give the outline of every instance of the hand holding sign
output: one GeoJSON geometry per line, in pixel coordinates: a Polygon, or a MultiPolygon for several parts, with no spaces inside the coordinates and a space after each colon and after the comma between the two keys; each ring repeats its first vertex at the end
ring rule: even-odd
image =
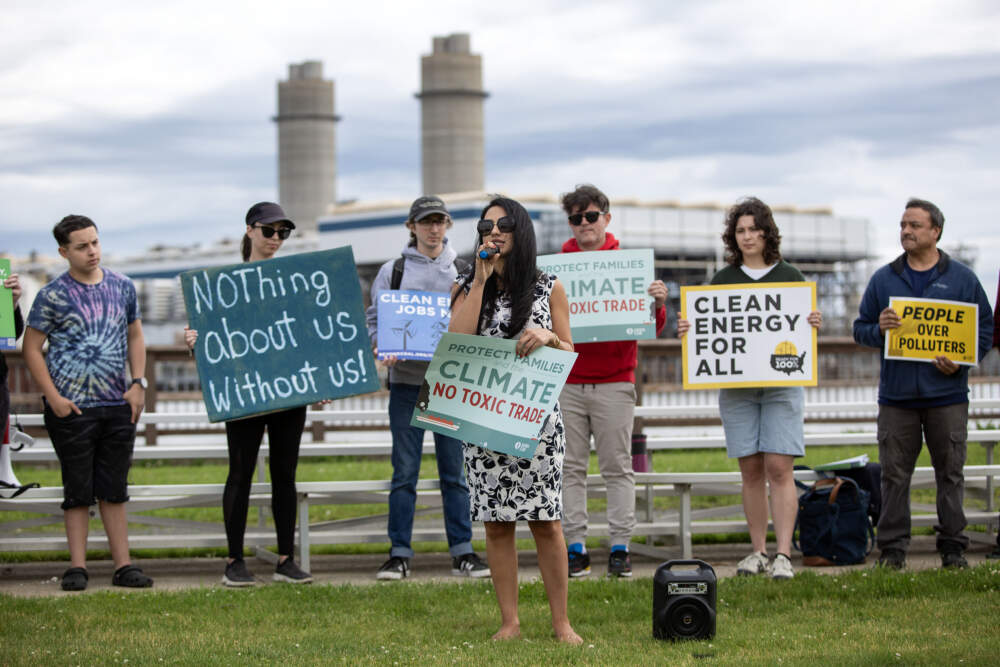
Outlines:
{"type": "MultiPolygon", "coordinates": [[[[3,283],[4,288],[11,290],[13,306],[17,304],[22,293],[22,289],[19,280],[19,275],[15,273],[4,278],[3,283]]],[[[3,269],[0,269],[0,275],[3,275],[3,269]]]]}
{"type": "Polygon", "coordinates": [[[647,292],[654,300],[653,304],[654,316],[655,318],[655,311],[662,307],[665,303],[669,293],[668,289],[662,280],[654,280],[648,287],[647,292]]]}
{"type": "Polygon", "coordinates": [[[887,330],[898,328],[901,324],[899,316],[892,307],[887,307],[879,314],[879,326],[880,332],[884,335],[887,330]]]}

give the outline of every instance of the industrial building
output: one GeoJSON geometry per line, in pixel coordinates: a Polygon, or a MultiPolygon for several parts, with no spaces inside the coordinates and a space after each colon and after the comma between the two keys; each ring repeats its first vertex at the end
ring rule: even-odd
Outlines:
{"type": "MultiPolygon", "coordinates": [[[[403,225],[412,199],[336,204],[336,175],[334,82],[323,78],[323,66],[318,60],[289,65],[287,80],[278,81],[276,122],[280,202],[299,227],[284,246],[283,255],[352,245],[365,294],[379,265],[397,256],[408,238],[403,225]]],[[[431,53],[421,56],[421,87],[415,94],[420,103],[423,193],[441,195],[449,205],[455,224],[448,237],[462,256],[470,257],[475,244],[475,222],[488,197],[485,185],[484,103],[488,95],[483,86],[482,56],[472,53],[469,35],[460,33],[433,38],[431,53]]],[[[837,216],[830,210],[778,206],[773,210],[782,234],[782,253],[818,285],[818,307],[824,311],[827,335],[847,334],[867,272],[863,261],[872,256],[867,220],[837,216]]],[[[727,203],[643,202],[618,198],[611,192],[612,224],[610,229],[625,248],[654,248],[657,276],[667,282],[676,308],[680,285],[705,283],[723,265],[721,233],[727,203]]],[[[186,317],[176,275],[190,269],[238,262],[238,236],[209,246],[152,248],[141,256],[119,261],[108,258],[108,265],[131,276],[139,288],[149,343],[175,343],[186,317]]],[[[525,204],[535,224],[541,253],[556,253],[571,234],[555,192],[540,197],[507,193],[525,204]]]]}
{"type": "Polygon", "coordinates": [[[300,64],[289,64],[288,80],[279,82],[277,88],[277,114],[271,119],[277,124],[277,139],[279,200],[288,216],[299,224],[302,231],[315,231],[315,219],[324,212],[329,204],[336,201],[336,159],[335,124],[340,118],[334,112],[334,82],[323,78],[322,63],[318,61],[307,61],[300,64]]]}

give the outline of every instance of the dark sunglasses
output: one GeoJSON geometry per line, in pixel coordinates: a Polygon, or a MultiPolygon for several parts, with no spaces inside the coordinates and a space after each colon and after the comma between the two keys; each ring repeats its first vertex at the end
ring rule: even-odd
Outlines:
{"type": "Polygon", "coordinates": [[[277,233],[279,239],[284,240],[288,238],[292,231],[290,228],[286,227],[277,228],[269,226],[259,225],[253,225],[260,230],[264,238],[272,238],[277,233]]]}
{"type": "Polygon", "coordinates": [[[582,224],[584,217],[588,223],[596,223],[600,216],[607,212],[589,211],[585,213],[577,213],[569,215],[568,218],[569,223],[574,226],[578,226],[582,224]]]}
{"type": "Polygon", "coordinates": [[[477,230],[481,236],[491,233],[495,225],[501,233],[510,233],[515,229],[516,221],[508,216],[504,216],[495,222],[487,219],[482,219],[477,222],[477,230]]]}

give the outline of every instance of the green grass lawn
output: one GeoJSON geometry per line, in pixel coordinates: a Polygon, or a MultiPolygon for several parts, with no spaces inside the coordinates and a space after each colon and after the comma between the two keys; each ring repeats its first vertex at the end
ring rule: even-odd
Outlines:
{"type": "Polygon", "coordinates": [[[523,639],[498,644],[488,640],[500,623],[492,588],[488,582],[391,584],[358,586],[304,586],[270,585],[240,592],[216,587],[177,592],[101,592],[42,598],[0,597],[0,661],[6,665],[173,664],[535,664],[732,664],[803,665],[936,664],[993,665],[1000,654],[1000,564],[986,564],[964,571],[888,572],[874,569],[833,576],[803,573],[784,583],[760,578],[732,578],[719,581],[717,637],[709,641],[670,643],[651,638],[652,583],[651,579],[572,581],[569,600],[571,621],[585,641],[581,647],[563,646],[552,639],[545,595],[540,582],[522,584],[520,610],[523,639]]]}

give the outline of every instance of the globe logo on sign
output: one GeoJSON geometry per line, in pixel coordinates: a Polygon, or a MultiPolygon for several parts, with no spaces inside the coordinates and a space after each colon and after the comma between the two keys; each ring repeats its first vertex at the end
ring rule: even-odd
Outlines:
{"type": "Polygon", "coordinates": [[[777,371],[784,372],[789,375],[796,371],[804,373],[803,368],[806,352],[798,355],[796,346],[791,341],[783,341],[777,345],[770,359],[770,364],[773,369],[777,371]]]}

